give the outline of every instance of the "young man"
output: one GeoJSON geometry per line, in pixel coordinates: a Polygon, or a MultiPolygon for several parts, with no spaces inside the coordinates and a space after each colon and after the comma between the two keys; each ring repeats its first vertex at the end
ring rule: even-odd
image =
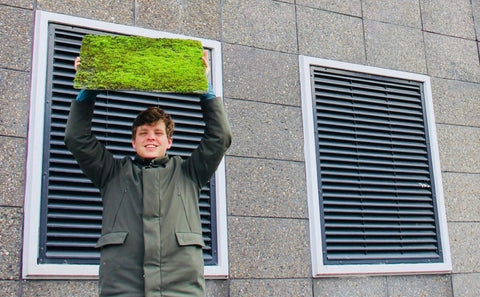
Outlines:
{"type": "MultiPolygon", "coordinates": [[[[202,249],[204,245],[199,210],[199,194],[202,186],[209,181],[231,143],[231,133],[221,98],[215,96],[213,91],[200,95],[200,102],[206,127],[199,145],[188,159],[183,160],[179,157],[170,157],[166,152],[172,146],[174,125],[170,116],[158,107],[149,108],[138,115],[132,125],[132,144],[137,156],[117,159],[96,139],[91,130],[96,91],[82,90],[72,103],[65,133],[65,142],[86,175],[101,192],[103,205],[102,235],[97,244],[101,251],[99,278],[99,296],[147,297],[160,296],[205,296],[204,286],[202,249]]],[[[75,63],[75,69],[79,62],[78,58],[75,63]]]]}

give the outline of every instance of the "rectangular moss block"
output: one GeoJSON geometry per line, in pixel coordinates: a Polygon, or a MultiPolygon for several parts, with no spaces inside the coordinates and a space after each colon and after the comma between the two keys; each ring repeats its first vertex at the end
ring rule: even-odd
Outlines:
{"type": "Polygon", "coordinates": [[[86,35],[83,40],[80,52],[81,63],[77,70],[73,86],[78,89],[113,90],[127,90],[150,91],[182,93],[202,93],[208,91],[208,85],[205,73],[206,68],[202,60],[203,54],[203,47],[200,41],[185,39],[157,38],[151,38],[136,36],[110,36],[86,35]]]}

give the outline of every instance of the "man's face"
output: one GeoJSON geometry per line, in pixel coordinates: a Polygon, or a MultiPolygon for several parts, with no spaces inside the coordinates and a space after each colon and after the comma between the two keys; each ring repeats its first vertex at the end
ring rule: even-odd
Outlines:
{"type": "Polygon", "coordinates": [[[157,122],[149,125],[147,124],[137,127],[134,140],[132,138],[132,145],[138,155],[143,158],[148,159],[161,158],[166,155],[166,151],[171,147],[173,139],[167,137],[165,123],[161,120],[157,122]]]}

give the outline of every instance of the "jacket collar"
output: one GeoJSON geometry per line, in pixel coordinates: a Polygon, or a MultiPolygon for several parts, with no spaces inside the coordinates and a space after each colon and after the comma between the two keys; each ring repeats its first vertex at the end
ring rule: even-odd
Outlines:
{"type": "Polygon", "coordinates": [[[148,159],[143,158],[138,155],[135,155],[134,162],[142,167],[157,167],[161,166],[165,168],[166,164],[170,158],[167,154],[164,158],[148,159]]]}

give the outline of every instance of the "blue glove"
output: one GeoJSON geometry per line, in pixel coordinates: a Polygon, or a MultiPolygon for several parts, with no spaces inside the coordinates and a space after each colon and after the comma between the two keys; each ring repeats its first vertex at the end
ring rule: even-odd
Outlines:
{"type": "Polygon", "coordinates": [[[88,90],[82,89],[78,94],[75,100],[79,102],[88,102],[95,101],[96,97],[100,92],[101,91],[93,90],[88,90]]]}
{"type": "Polygon", "coordinates": [[[209,100],[212,99],[216,98],[216,96],[213,90],[212,84],[210,83],[208,83],[208,91],[206,93],[202,94],[199,96],[201,101],[209,100]]]}

